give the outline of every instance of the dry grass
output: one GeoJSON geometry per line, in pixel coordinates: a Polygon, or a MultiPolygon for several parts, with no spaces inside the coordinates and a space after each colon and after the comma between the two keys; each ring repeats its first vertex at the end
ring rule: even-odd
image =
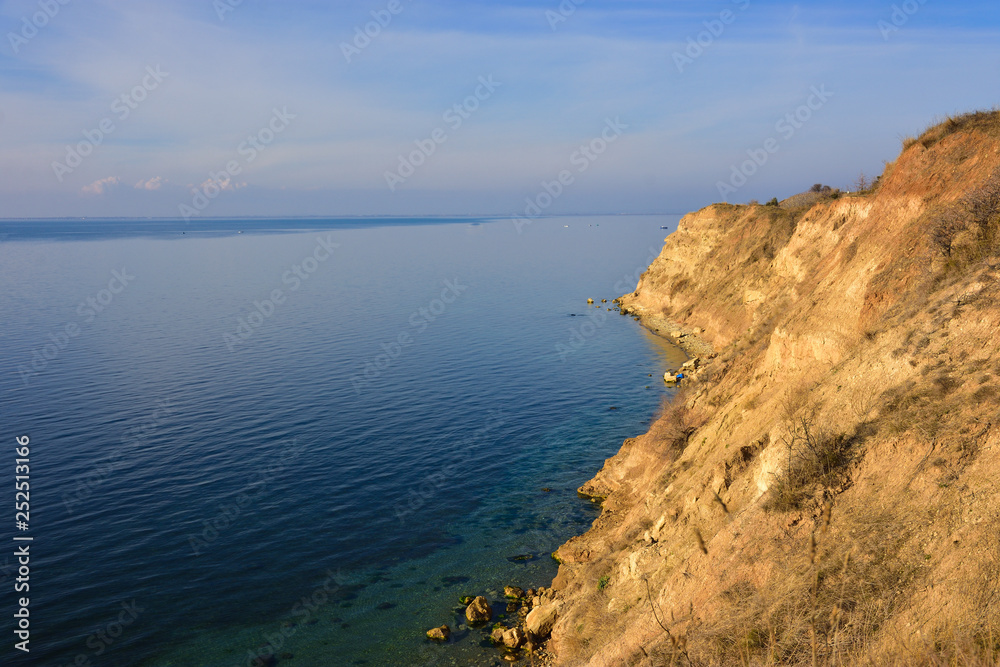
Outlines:
{"type": "Polygon", "coordinates": [[[820,516],[815,527],[798,552],[789,554],[779,563],[773,579],[760,588],[745,579],[734,584],[722,594],[725,607],[711,619],[689,626],[684,640],[691,654],[686,664],[703,666],[754,665],[811,665],[815,666],[866,665],[873,667],[904,665],[995,667],[1000,656],[1000,625],[995,607],[996,588],[970,605],[969,626],[956,628],[929,628],[919,641],[897,633],[891,621],[908,608],[910,593],[918,587],[923,571],[920,552],[911,545],[904,512],[897,509],[871,511],[863,507],[839,519],[836,533],[827,530],[828,520],[820,516]]]}
{"type": "Polygon", "coordinates": [[[897,436],[907,433],[914,433],[926,440],[932,440],[940,433],[950,427],[948,415],[961,403],[961,399],[953,400],[948,397],[959,387],[959,381],[945,371],[934,372],[929,365],[924,370],[929,377],[923,382],[908,381],[883,393],[882,398],[883,413],[877,425],[885,433],[897,436]]]}
{"type": "Polygon", "coordinates": [[[970,131],[978,131],[996,136],[1000,135],[1000,110],[995,109],[988,111],[982,110],[955,116],[948,116],[942,121],[935,123],[921,134],[918,138],[910,140],[904,140],[904,147],[907,148],[919,142],[924,148],[930,148],[943,139],[961,130],[970,131]]]}

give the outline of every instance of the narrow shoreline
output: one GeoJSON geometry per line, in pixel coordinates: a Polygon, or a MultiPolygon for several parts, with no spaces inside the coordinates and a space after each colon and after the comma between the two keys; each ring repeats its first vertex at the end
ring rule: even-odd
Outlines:
{"type": "MultiPolygon", "coordinates": [[[[537,667],[550,667],[555,664],[556,657],[549,651],[549,632],[564,601],[557,583],[558,573],[547,588],[532,589],[525,598],[516,601],[521,603],[520,613],[513,619],[513,628],[519,629],[526,642],[524,646],[533,664],[537,667]],[[538,622],[528,618],[543,615],[548,617],[550,625],[536,634],[538,622]]],[[[701,331],[681,324],[663,315],[646,312],[641,306],[622,306],[620,299],[614,299],[623,315],[630,315],[649,331],[679,348],[689,360],[714,356],[715,352],[713,346],[700,336],[701,331]]],[[[493,628],[500,627],[499,635],[495,629],[491,637],[495,646],[503,652],[508,633],[515,632],[504,623],[498,623],[493,628]]],[[[507,659],[520,657],[517,652],[522,648],[521,642],[511,633],[508,647],[503,655],[507,659]]],[[[604,497],[587,495],[583,490],[598,477],[599,469],[576,492],[581,496],[595,502],[602,502],[604,497]]],[[[553,559],[562,564],[557,555],[558,550],[588,531],[584,531],[559,545],[552,553],[553,559]]],[[[522,589],[513,588],[516,592],[522,589]]]]}
{"type": "Polygon", "coordinates": [[[686,326],[661,314],[654,314],[648,312],[640,306],[622,306],[620,300],[616,300],[622,313],[636,317],[640,324],[652,333],[671,342],[681,348],[689,358],[707,357],[715,353],[714,347],[699,335],[700,330],[686,326]]]}

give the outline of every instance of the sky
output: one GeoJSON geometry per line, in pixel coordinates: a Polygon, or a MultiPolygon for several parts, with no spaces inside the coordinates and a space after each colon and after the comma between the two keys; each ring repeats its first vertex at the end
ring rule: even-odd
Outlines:
{"type": "Polygon", "coordinates": [[[861,172],[876,174],[899,154],[902,139],[951,114],[1000,106],[1000,4],[990,1],[905,0],[792,3],[775,0],[520,0],[479,1],[365,0],[323,2],[310,0],[0,0],[0,217],[140,217],[426,215],[521,215],[600,213],[682,213],[718,201],[742,202],[790,196],[818,183],[849,189],[861,172]]]}

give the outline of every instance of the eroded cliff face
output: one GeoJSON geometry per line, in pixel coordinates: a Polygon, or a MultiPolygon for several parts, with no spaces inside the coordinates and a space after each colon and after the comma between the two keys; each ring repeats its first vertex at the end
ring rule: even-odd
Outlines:
{"type": "Polygon", "coordinates": [[[559,548],[560,570],[554,585],[563,604],[549,644],[561,665],[904,664],[1000,664],[1000,274],[1000,113],[982,113],[946,122],[910,143],[871,193],[847,195],[799,211],[765,206],[715,205],[686,216],[622,307],[651,321],[666,317],[704,337],[715,348],[648,433],[628,441],[583,490],[603,499],[603,512],[590,531],[559,548]]]}

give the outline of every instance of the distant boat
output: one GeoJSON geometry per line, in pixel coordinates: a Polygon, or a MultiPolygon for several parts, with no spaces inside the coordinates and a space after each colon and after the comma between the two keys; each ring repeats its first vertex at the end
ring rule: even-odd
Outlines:
{"type": "Polygon", "coordinates": [[[669,229],[669,227],[667,226],[660,226],[660,229],[669,229]]]}

